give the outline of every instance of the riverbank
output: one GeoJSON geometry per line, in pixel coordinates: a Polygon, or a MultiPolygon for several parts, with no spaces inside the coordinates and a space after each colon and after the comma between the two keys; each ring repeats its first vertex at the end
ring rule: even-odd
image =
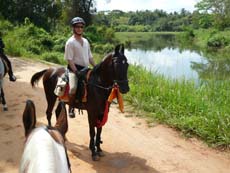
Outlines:
{"type": "Polygon", "coordinates": [[[156,120],[162,123],[165,123],[172,127],[180,130],[187,136],[197,136],[212,146],[228,148],[230,147],[230,128],[229,124],[230,120],[229,116],[230,112],[229,106],[230,104],[230,97],[229,89],[230,81],[228,80],[217,83],[211,80],[202,83],[196,87],[193,81],[187,81],[183,80],[181,81],[165,79],[163,76],[153,74],[138,66],[131,66],[129,71],[130,91],[126,98],[129,103],[134,106],[136,110],[143,110],[146,116],[150,117],[150,123],[156,120]]]}
{"type": "MultiPolygon", "coordinates": [[[[129,78],[131,89],[126,99],[131,104],[138,110],[143,110],[146,116],[150,117],[150,123],[156,120],[162,123],[165,123],[172,127],[180,130],[187,136],[197,136],[212,146],[217,147],[229,148],[230,144],[230,137],[229,130],[230,132],[229,121],[230,109],[228,108],[230,104],[229,93],[229,86],[230,84],[229,77],[225,76],[225,80],[222,73],[222,78],[212,78],[206,74],[197,86],[194,81],[180,80],[181,81],[167,79],[162,76],[148,72],[143,67],[137,66],[130,66],[129,78]]],[[[129,33],[119,33],[122,38],[129,33]]],[[[151,34],[145,33],[145,37],[151,37],[151,34]]],[[[182,46],[186,49],[186,45],[182,46]]],[[[193,46],[192,44],[187,46],[193,46]]],[[[214,58],[218,60],[218,57],[214,58]]]]}
{"type": "MultiPolygon", "coordinates": [[[[154,74],[149,72],[141,66],[131,66],[129,70],[129,78],[131,90],[125,99],[137,110],[142,110],[144,111],[138,114],[144,114],[150,118],[150,122],[158,121],[166,124],[183,132],[187,136],[195,136],[202,139],[212,147],[230,148],[230,128],[229,124],[230,120],[229,116],[230,112],[229,105],[230,105],[229,92],[229,87],[230,83],[228,75],[223,74],[217,78],[213,78],[208,74],[199,72],[203,77],[198,84],[191,80],[179,80],[167,79],[160,75],[154,74]]],[[[181,37],[182,33],[175,33],[180,38],[180,40],[170,42],[170,45],[174,48],[183,43],[182,49],[202,50],[207,53],[209,58],[216,62],[217,58],[217,64],[222,65],[218,61],[218,59],[229,58],[224,54],[228,51],[228,47],[224,48],[220,47],[219,49],[213,51],[219,51],[218,53],[212,54],[205,45],[210,39],[210,32],[203,34],[201,30],[195,32],[195,37],[188,39],[181,37]]],[[[128,40],[132,45],[132,46],[139,42],[143,39],[148,40],[153,39],[153,34],[160,35],[159,33],[116,33],[117,38],[121,41],[128,40]]],[[[221,39],[224,32],[222,33],[217,33],[221,39]]],[[[174,33],[164,33],[165,35],[174,33]]],[[[159,44],[158,47],[162,47],[159,44]]]]}
{"type": "Polygon", "coordinates": [[[194,44],[195,44],[204,49],[207,48],[215,48],[215,50],[224,51],[230,51],[230,30],[222,31],[218,31],[214,29],[204,30],[205,29],[201,29],[197,30],[194,30],[194,44]]]}

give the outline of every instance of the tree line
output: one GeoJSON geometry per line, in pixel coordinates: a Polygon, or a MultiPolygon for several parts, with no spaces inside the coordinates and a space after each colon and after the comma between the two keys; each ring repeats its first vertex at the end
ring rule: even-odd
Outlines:
{"type": "Polygon", "coordinates": [[[0,19],[5,19],[16,25],[23,23],[26,17],[34,24],[47,30],[47,31],[54,30],[59,26],[69,24],[70,20],[75,16],[81,16],[87,21],[87,25],[93,24],[101,26],[111,27],[117,31],[183,31],[186,27],[190,27],[194,29],[215,27],[220,30],[230,27],[230,0],[202,0],[196,4],[196,10],[192,13],[183,9],[179,12],[168,13],[162,10],[156,10],[152,11],[148,10],[144,11],[128,12],[124,12],[119,10],[115,10],[108,12],[97,12],[96,6],[96,0],[0,0],[0,19]]]}
{"type": "Polygon", "coordinates": [[[101,25],[104,25],[115,28],[116,31],[182,31],[189,27],[193,29],[203,28],[206,29],[211,27],[215,28],[219,30],[223,30],[230,27],[230,0],[202,0],[195,5],[196,9],[194,12],[190,12],[182,8],[180,12],[174,12],[168,13],[162,10],[157,9],[153,11],[147,10],[143,11],[129,12],[125,12],[118,10],[114,10],[110,12],[105,12],[107,11],[97,13],[96,22],[101,25]]]}
{"type": "Polygon", "coordinates": [[[55,29],[56,26],[60,24],[69,24],[69,21],[75,16],[80,16],[87,20],[90,25],[91,21],[91,15],[93,11],[95,11],[95,0],[0,0],[0,19],[2,18],[9,21],[14,24],[20,24],[24,22],[25,18],[27,18],[38,27],[41,27],[47,30],[55,29]]]}

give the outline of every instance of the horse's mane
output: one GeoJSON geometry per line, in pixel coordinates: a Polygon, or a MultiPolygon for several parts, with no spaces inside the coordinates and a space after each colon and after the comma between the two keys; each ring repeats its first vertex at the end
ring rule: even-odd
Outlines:
{"type": "Polygon", "coordinates": [[[102,65],[107,62],[108,59],[112,58],[113,53],[111,52],[112,53],[108,53],[102,60],[102,61],[95,66],[92,71],[94,73],[98,73],[96,72],[100,71],[102,65]]]}
{"type": "Polygon", "coordinates": [[[21,161],[20,172],[23,172],[25,169],[40,170],[40,172],[58,172],[68,172],[68,164],[66,160],[66,155],[64,146],[58,144],[45,129],[46,128],[42,126],[33,130],[33,131],[30,135],[28,141],[27,139],[26,144],[23,156],[21,161]]]}

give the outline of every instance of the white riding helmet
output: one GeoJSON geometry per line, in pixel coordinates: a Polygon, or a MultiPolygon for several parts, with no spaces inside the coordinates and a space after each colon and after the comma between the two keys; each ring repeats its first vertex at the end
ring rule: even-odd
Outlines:
{"type": "Polygon", "coordinates": [[[81,24],[85,25],[85,21],[80,17],[74,17],[71,21],[71,23],[72,27],[73,25],[81,23],[81,24]]]}

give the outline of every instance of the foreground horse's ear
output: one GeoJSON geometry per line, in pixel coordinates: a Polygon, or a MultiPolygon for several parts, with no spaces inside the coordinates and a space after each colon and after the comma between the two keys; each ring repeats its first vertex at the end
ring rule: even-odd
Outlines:
{"type": "Polygon", "coordinates": [[[124,55],[124,44],[122,44],[121,47],[121,54],[124,55]]]}
{"type": "Polygon", "coordinates": [[[67,113],[65,105],[65,103],[60,101],[58,105],[56,110],[55,110],[57,121],[55,125],[55,128],[61,133],[64,138],[65,136],[65,135],[68,130],[68,124],[67,113]]]}
{"type": "Polygon", "coordinates": [[[25,133],[26,138],[35,127],[36,123],[36,119],[35,106],[33,102],[34,101],[28,100],[27,99],[26,104],[23,114],[23,122],[25,133]]]}
{"type": "Polygon", "coordinates": [[[115,48],[115,54],[118,54],[120,50],[120,45],[117,45],[115,48]]]}

